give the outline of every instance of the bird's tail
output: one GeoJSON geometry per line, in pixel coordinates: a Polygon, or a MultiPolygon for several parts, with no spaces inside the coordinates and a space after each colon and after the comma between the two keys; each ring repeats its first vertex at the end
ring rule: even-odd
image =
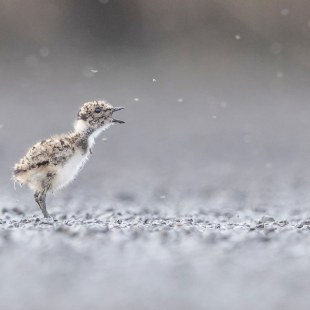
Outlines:
{"type": "Polygon", "coordinates": [[[11,178],[14,183],[18,183],[22,186],[25,182],[25,176],[26,170],[20,168],[16,166],[15,166],[13,171],[12,178],[11,178]]]}

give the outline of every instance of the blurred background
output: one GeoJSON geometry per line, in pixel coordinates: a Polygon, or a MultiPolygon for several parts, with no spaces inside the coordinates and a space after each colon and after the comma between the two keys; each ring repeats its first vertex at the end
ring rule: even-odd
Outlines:
{"type": "Polygon", "coordinates": [[[99,137],[92,157],[77,180],[66,190],[58,195],[63,198],[75,189],[82,193],[130,202],[152,196],[159,200],[169,198],[183,200],[189,197],[201,198],[204,202],[228,195],[239,207],[249,196],[252,201],[257,188],[268,198],[292,191],[291,200],[298,200],[303,195],[302,203],[307,204],[306,192],[310,185],[309,154],[310,106],[308,102],[310,75],[310,2],[305,0],[291,1],[254,0],[250,1],[162,0],[155,1],[139,0],[49,0],[2,0],[0,6],[0,186],[5,194],[32,196],[20,188],[16,194],[10,181],[11,168],[32,144],[53,134],[71,130],[78,109],[86,101],[105,98],[113,105],[127,107],[118,116],[127,122],[122,126],[115,126],[99,137]]]}
{"type": "Polygon", "coordinates": [[[310,249],[310,120],[310,2],[305,0],[56,0],[1,0],[0,5],[0,273],[1,278],[0,309],[143,309],[256,309],[309,309],[310,249]],[[117,116],[127,124],[115,125],[98,138],[90,159],[77,179],[65,189],[48,198],[48,209],[55,219],[44,221],[28,188],[15,188],[10,179],[13,166],[31,145],[54,134],[69,131],[80,107],[85,101],[105,98],[113,105],[126,107],[117,116]]]}

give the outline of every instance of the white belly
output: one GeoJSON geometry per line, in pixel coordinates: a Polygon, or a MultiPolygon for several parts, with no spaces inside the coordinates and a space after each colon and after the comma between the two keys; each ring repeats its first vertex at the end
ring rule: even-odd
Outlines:
{"type": "MultiPolygon", "coordinates": [[[[79,152],[72,156],[67,163],[63,166],[56,169],[56,175],[52,183],[53,190],[57,190],[62,188],[67,185],[76,178],[80,170],[81,170],[88,159],[89,149],[88,149],[85,155],[83,155],[79,152]]],[[[94,145],[96,137],[103,131],[110,127],[113,124],[111,123],[102,127],[97,130],[88,138],[89,148],[90,148],[94,145]]],[[[79,123],[76,125],[79,126],[79,123]]]]}
{"type": "Polygon", "coordinates": [[[54,190],[57,190],[62,188],[67,185],[72,181],[75,179],[79,172],[81,170],[88,159],[88,152],[84,155],[83,155],[79,152],[76,153],[76,154],[71,157],[65,165],[56,169],[57,173],[54,180],[53,181],[52,186],[54,190]]]}

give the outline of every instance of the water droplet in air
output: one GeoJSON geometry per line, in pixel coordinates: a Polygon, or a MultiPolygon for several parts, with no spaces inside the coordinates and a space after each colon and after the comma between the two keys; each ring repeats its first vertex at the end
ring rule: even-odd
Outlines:
{"type": "Polygon", "coordinates": [[[157,81],[154,77],[152,80],[153,82],[157,82],[157,81]]]}
{"type": "Polygon", "coordinates": [[[287,16],[289,14],[289,10],[286,8],[285,8],[281,10],[281,15],[283,16],[287,16]]]}
{"type": "Polygon", "coordinates": [[[220,105],[222,108],[226,108],[227,106],[227,102],[225,101],[221,101],[220,105]]]}
{"type": "Polygon", "coordinates": [[[241,36],[239,35],[235,35],[235,39],[238,40],[242,39],[241,38],[241,36]]]}
{"type": "Polygon", "coordinates": [[[138,102],[140,99],[136,97],[135,99],[134,97],[134,101],[138,102]]]}
{"type": "Polygon", "coordinates": [[[177,102],[182,103],[183,102],[183,98],[179,98],[178,97],[177,102]]]}
{"type": "Polygon", "coordinates": [[[281,78],[279,79],[283,78],[284,75],[283,72],[277,72],[277,78],[281,78]]]}
{"type": "Polygon", "coordinates": [[[97,74],[98,70],[93,68],[92,66],[87,66],[83,68],[83,74],[84,76],[89,78],[94,76],[96,72],[97,74]]]}

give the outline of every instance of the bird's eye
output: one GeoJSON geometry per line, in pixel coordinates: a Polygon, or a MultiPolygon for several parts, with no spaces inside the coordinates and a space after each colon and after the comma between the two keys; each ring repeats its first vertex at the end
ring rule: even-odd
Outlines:
{"type": "Polygon", "coordinates": [[[101,108],[100,107],[96,107],[95,110],[96,113],[100,113],[101,112],[101,108]]]}

